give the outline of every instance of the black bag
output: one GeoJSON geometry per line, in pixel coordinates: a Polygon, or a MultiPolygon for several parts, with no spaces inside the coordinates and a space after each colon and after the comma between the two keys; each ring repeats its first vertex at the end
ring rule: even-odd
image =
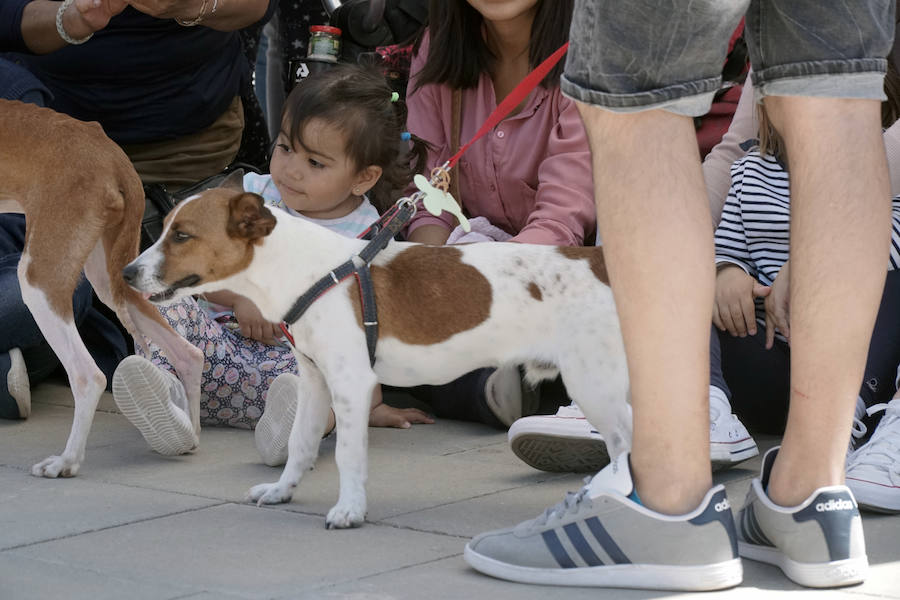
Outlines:
{"type": "Polygon", "coordinates": [[[229,174],[237,170],[248,172],[261,173],[254,166],[243,163],[234,163],[221,172],[173,193],[168,192],[164,184],[155,183],[144,185],[145,201],[145,210],[141,225],[140,251],[142,252],[158,240],[162,232],[164,218],[180,201],[204,190],[214,188],[220,185],[229,174]]]}

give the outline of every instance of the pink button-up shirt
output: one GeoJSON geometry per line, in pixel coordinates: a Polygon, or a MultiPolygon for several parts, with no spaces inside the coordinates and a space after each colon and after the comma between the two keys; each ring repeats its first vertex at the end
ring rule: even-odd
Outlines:
{"type": "MultiPolygon", "coordinates": [[[[513,241],[541,244],[573,246],[581,245],[596,226],[590,151],[582,122],[573,101],[563,97],[558,86],[551,89],[538,87],[529,96],[521,112],[502,121],[468,149],[459,162],[459,186],[462,204],[468,216],[485,216],[491,223],[513,235],[513,241]]],[[[412,62],[408,98],[408,131],[435,145],[428,158],[428,170],[445,162],[451,156],[451,88],[445,85],[427,84],[414,93],[415,76],[421,69],[427,56],[428,41],[427,36],[412,62]]],[[[488,74],[482,72],[476,88],[462,90],[461,145],[470,140],[497,105],[492,82],[488,74]]],[[[427,224],[439,224],[451,231],[457,224],[455,218],[446,212],[437,217],[420,209],[410,223],[409,232],[427,224]]]]}

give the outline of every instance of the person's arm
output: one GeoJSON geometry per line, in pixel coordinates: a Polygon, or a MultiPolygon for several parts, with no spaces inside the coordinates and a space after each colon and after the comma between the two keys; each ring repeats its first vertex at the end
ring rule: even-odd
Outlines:
{"type": "Polygon", "coordinates": [[[261,20],[268,12],[270,0],[130,0],[129,4],[141,12],[162,19],[177,19],[183,22],[191,22],[200,18],[199,25],[222,31],[231,31],[243,28],[261,20]]]}
{"type": "Polygon", "coordinates": [[[730,264],[738,266],[752,277],[756,278],[757,270],[750,254],[743,223],[740,198],[742,193],[743,174],[744,160],[733,166],[731,170],[730,185],[722,213],[722,218],[715,230],[714,238],[715,244],[715,262],[719,270],[730,264]]]}
{"type": "MultiPolygon", "coordinates": [[[[23,42],[29,51],[36,54],[50,53],[68,45],[59,34],[56,27],[56,16],[62,2],[47,0],[32,0],[23,7],[21,23],[21,34],[23,42]]],[[[62,24],[65,31],[71,38],[82,39],[104,28],[112,17],[121,12],[126,6],[125,0],[75,0],[67,9],[63,16],[62,24]]]]}
{"type": "Polygon", "coordinates": [[[739,146],[747,140],[758,137],[758,127],[752,81],[748,72],[740,98],[728,130],[720,141],[710,152],[705,159],[702,166],[709,202],[713,228],[715,229],[722,217],[722,212],[731,182],[730,170],[733,163],[747,153],[739,146]]]}
{"type": "MultiPolygon", "coordinates": [[[[450,155],[449,142],[444,132],[444,120],[449,114],[449,108],[445,111],[440,100],[440,87],[431,83],[415,90],[415,76],[421,69],[427,56],[428,42],[426,38],[412,59],[406,100],[407,108],[407,130],[431,144],[424,171],[426,177],[433,167],[442,164],[450,155]]],[[[446,211],[439,216],[430,215],[419,202],[416,212],[407,228],[406,239],[410,241],[435,245],[443,245],[456,225],[456,219],[446,211]]],[[[405,196],[410,196],[418,189],[411,183],[405,191],[405,196]]]]}
{"type": "Polygon", "coordinates": [[[535,206],[524,227],[510,240],[515,242],[567,246],[583,246],[585,235],[595,229],[596,223],[590,150],[583,124],[574,102],[559,95],[560,111],[557,124],[550,133],[547,154],[538,169],[538,186],[535,197],[535,206]]]}

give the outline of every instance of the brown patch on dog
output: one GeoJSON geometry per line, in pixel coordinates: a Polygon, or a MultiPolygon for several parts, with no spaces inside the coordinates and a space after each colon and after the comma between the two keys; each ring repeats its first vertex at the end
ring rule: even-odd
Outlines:
{"type": "MultiPolygon", "coordinates": [[[[413,246],[400,253],[384,266],[372,266],[371,270],[378,312],[379,338],[393,337],[407,344],[428,345],[442,342],[454,335],[475,328],[489,317],[492,300],[492,290],[489,282],[476,268],[461,261],[462,251],[453,247],[413,246]]],[[[354,307],[358,323],[362,328],[362,314],[357,286],[351,285],[348,292],[354,307]]]]}
{"type": "Polygon", "coordinates": [[[198,283],[221,280],[245,269],[253,259],[254,246],[260,243],[260,237],[244,237],[235,234],[235,211],[246,204],[235,201],[246,196],[229,189],[216,188],[202,192],[199,197],[185,201],[166,217],[166,223],[171,225],[163,242],[166,261],[161,267],[159,277],[164,283],[171,284],[195,275],[201,278],[198,283]]]}
{"type": "Polygon", "coordinates": [[[602,247],[558,247],[558,250],[563,256],[572,260],[587,260],[595,277],[604,284],[609,285],[609,279],[605,263],[602,247]]]}
{"type": "Polygon", "coordinates": [[[538,285],[534,282],[530,282],[527,288],[531,296],[538,301],[542,301],[542,293],[538,285]]]}

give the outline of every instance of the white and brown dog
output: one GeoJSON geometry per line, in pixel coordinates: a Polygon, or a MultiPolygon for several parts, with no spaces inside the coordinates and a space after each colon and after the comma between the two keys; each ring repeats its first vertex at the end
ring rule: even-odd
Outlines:
{"type": "MultiPolygon", "coordinates": [[[[339,500],[326,516],[329,529],[360,526],[366,514],[367,426],[372,391],[377,382],[398,386],[445,383],[479,367],[524,364],[530,384],[561,373],[568,392],[603,435],[613,456],[629,447],[631,435],[627,369],[619,325],[601,248],[568,248],[500,243],[437,247],[392,241],[370,264],[378,310],[378,340],[374,366],[370,366],[357,287],[346,281],[320,297],[290,329],[306,396],[301,398],[290,437],[288,462],[278,483],[255,485],[249,492],[250,500],[267,504],[288,502],[303,474],[314,464],[330,404],[336,415],[338,441],[336,459],[340,475],[339,500]]],[[[167,218],[161,239],[124,269],[127,282],[138,291],[151,294],[151,301],[225,288],[253,299],[265,318],[279,323],[303,293],[332,269],[358,253],[368,242],[350,239],[276,209],[270,211],[259,196],[243,192],[239,179],[231,178],[223,186],[184,200],[167,218]]]]}
{"type": "Polygon", "coordinates": [[[111,308],[139,345],[144,343],[143,334],[160,345],[171,359],[188,392],[189,412],[195,433],[200,430],[199,411],[202,352],[177,334],[147,300],[124,283],[120,272],[138,253],[141,220],[145,205],[142,184],[126,154],[106,136],[98,123],[84,123],[46,108],[14,101],[0,100],[0,200],[10,201],[26,215],[26,241],[17,272],[23,298],[39,328],[66,370],[74,398],[74,422],[65,448],[60,456],[51,456],[33,466],[32,473],[41,477],[75,476],[84,458],[87,437],[106,379],[93,360],[80,337],[73,318],[73,293],[83,270],[101,301],[111,308]]]}

